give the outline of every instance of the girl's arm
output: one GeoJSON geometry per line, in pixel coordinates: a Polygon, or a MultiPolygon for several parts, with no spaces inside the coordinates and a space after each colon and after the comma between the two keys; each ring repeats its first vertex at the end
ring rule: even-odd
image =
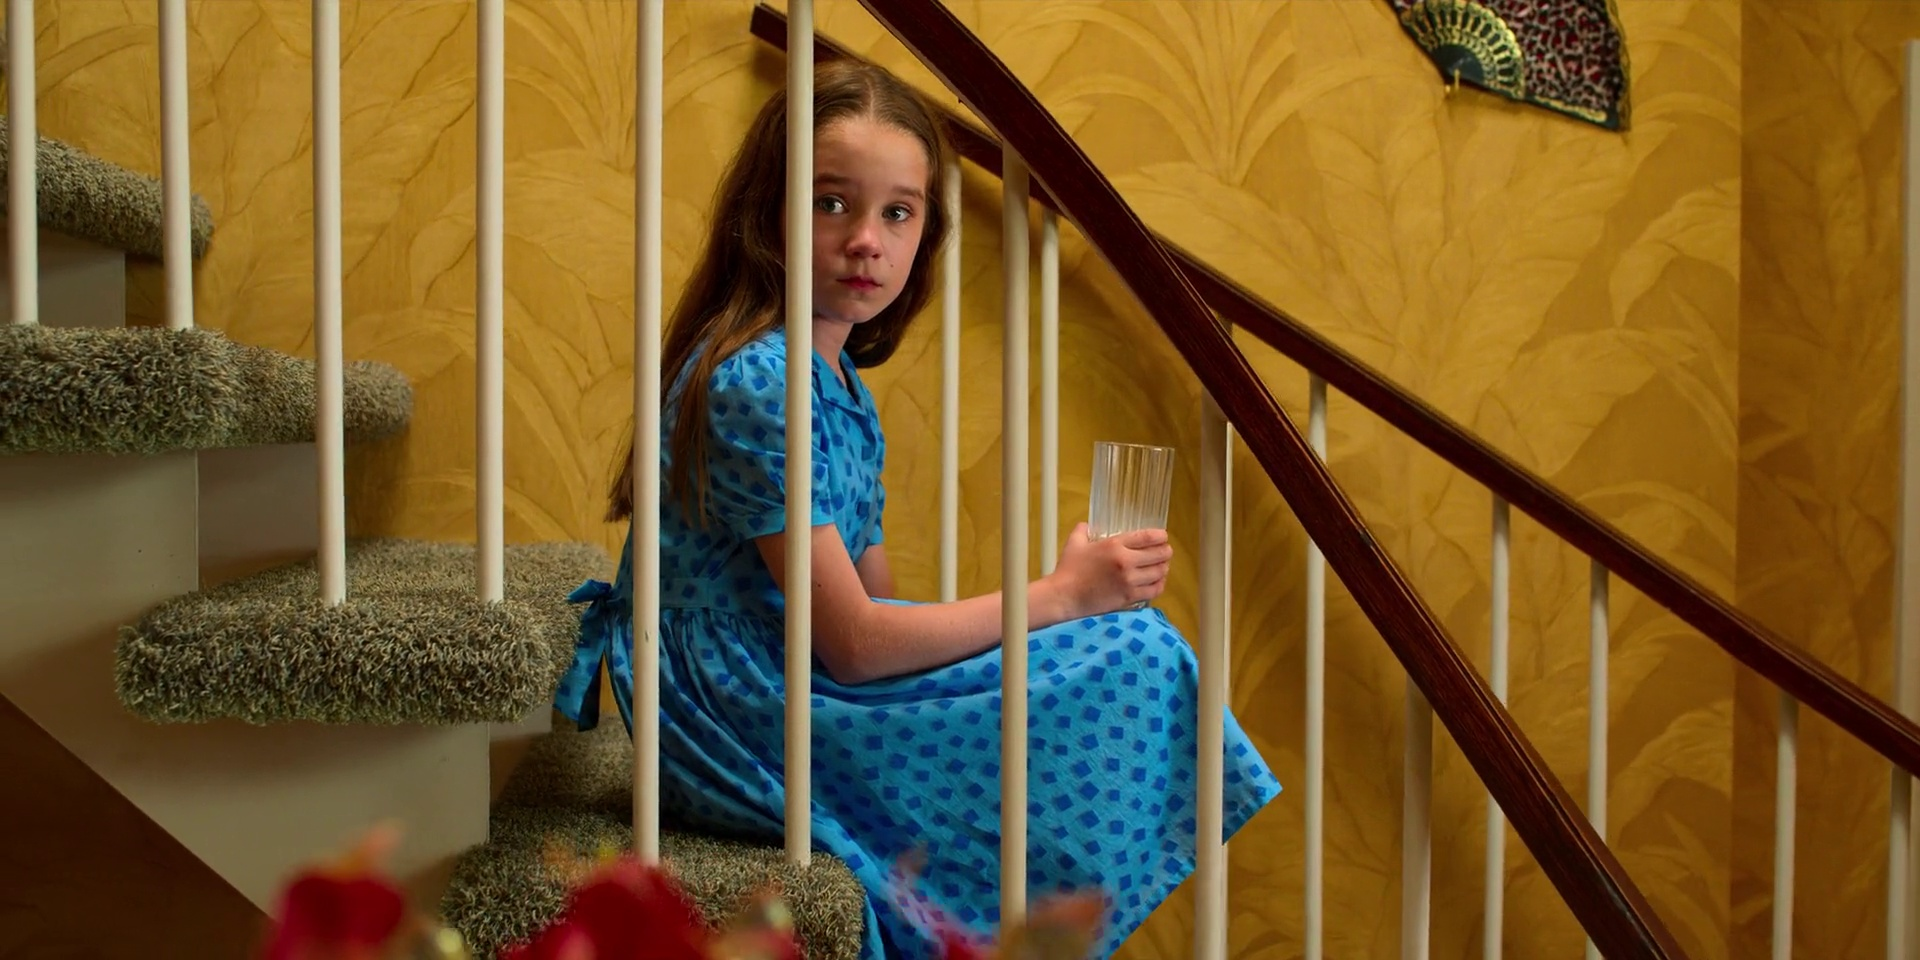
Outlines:
{"type": "Polygon", "coordinates": [[[895,598],[895,582],[882,543],[869,546],[855,566],[859,578],[869,598],[895,598]]]}
{"type": "MultiPolygon", "coordinates": [[[[948,603],[904,605],[875,604],[834,525],[828,523],[811,529],[812,619],[814,653],[835,682],[853,685],[954,663],[997,645],[1002,635],[1002,594],[998,592],[948,603]]],[[[1172,550],[1165,531],[1141,531],[1096,542],[1088,541],[1082,524],[1070,537],[1054,572],[1031,583],[1028,598],[1028,631],[1068,620],[1105,613],[1162,593],[1172,550]]],[[[787,537],[783,532],[760,537],[756,542],[776,583],[785,591],[787,537]]]]}

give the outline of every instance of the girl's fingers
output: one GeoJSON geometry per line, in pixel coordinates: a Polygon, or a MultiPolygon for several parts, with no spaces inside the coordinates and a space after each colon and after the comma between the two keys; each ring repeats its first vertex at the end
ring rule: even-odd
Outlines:
{"type": "Polygon", "coordinates": [[[1169,563],[1164,562],[1156,564],[1151,564],[1134,568],[1130,573],[1128,579],[1129,585],[1137,587],[1144,586],[1157,582],[1164,582],[1169,572],[1169,563]]]}
{"type": "Polygon", "coordinates": [[[1151,549],[1160,545],[1167,544],[1169,539],[1168,533],[1163,529],[1145,529],[1130,532],[1124,535],[1122,542],[1126,546],[1133,549],[1151,549]]]}
{"type": "Polygon", "coordinates": [[[1164,591],[1166,582],[1162,579],[1151,583],[1135,587],[1131,592],[1133,602],[1156,600],[1164,591]]]}

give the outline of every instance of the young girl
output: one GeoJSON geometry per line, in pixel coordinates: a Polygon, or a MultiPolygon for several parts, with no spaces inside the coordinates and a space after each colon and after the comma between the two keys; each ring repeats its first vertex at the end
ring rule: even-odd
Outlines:
{"type": "MultiPolygon", "coordinates": [[[[785,530],[784,469],[786,346],[783,325],[784,93],[763,107],[720,187],[711,237],[672,317],[664,346],[660,663],[661,798],[664,814],[693,828],[779,840],[783,823],[784,553],[808,549],[813,569],[813,843],[846,863],[869,891],[865,958],[935,956],[939,936],[894,902],[888,884],[897,859],[922,853],[924,892],[935,910],[976,929],[998,925],[1001,596],[997,593],[938,605],[896,601],[883,541],[885,443],[875,402],[857,372],[887,360],[931,295],[934,259],[950,223],[937,180],[948,151],[935,114],[910,87],[871,67],[832,61],[817,68],[813,248],[812,527],[799,536],[785,530]]],[[[1193,870],[1196,658],[1160,611],[1128,609],[1163,592],[1171,550],[1164,530],[1089,541],[1082,525],[1069,538],[1054,572],[1030,584],[1030,894],[1099,887],[1111,900],[1101,953],[1108,954],[1193,870]]],[[[623,720],[631,731],[630,538],[614,586],[591,580],[572,599],[586,602],[575,665],[561,683],[555,706],[583,730],[598,723],[599,667],[606,662],[623,720]]],[[[1227,717],[1225,830],[1230,836],[1281,789],[1231,716],[1227,717]]],[[[611,491],[610,520],[630,519],[630,453],[611,491]]]]}

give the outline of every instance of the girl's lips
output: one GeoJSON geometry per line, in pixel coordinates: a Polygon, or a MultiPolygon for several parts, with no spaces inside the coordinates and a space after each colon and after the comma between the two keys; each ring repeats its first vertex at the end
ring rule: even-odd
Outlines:
{"type": "Polygon", "coordinates": [[[868,277],[842,277],[839,282],[857,289],[870,289],[877,288],[880,284],[875,280],[868,277]]]}

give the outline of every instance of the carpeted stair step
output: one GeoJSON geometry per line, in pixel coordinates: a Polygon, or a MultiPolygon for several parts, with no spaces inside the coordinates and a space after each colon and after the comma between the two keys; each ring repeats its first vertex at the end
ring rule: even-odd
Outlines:
{"type": "MultiPolygon", "coordinates": [[[[229,340],[214,330],[102,327],[92,318],[61,316],[58,302],[43,303],[46,325],[0,327],[0,454],[144,454],[313,441],[316,403],[313,362],[229,340]]],[[[131,171],[65,143],[40,136],[36,162],[38,224],[44,229],[145,259],[163,257],[163,190],[159,178],[131,171]]],[[[411,386],[397,368],[363,361],[345,367],[345,431],[348,442],[372,441],[402,431],[411,417],[411,386]]],[[[191,256],[205,256],[215,227],[207,203],[195,196],[190,209],[191,256]]],[[[7,174],[8,119],[0,115],[0,182],[7,174]]],[[[0,216],[6,213],[6,198],[0,195],[0,216]]]]}
{"type": "MultiPolygon", "coordinates": [[[[144,258],[163,258],[163,186],[158,178],[133,172],[61,141],[41,136],[36,156],[38,223],[42,228],[144,258]]],[[[201,259],[208,250],[215,225],[206,202],[195,195],[191,205],[191,247],[193,259],[201,259]]],[[[8,167],[9,119],[0,115],[0,183],[5,180],[8,167]]],[[[7,198],[0,194],[0,215],[5,215],[7,198]]]]}
{"type": "MultiPolygon", "coordinates": [[[[141,327],[70,327],[0,324],[0,455],[101,453],[142,454],[314,441],[317,399],[313,361],[234,341],[212,330],[141,327]]],[[[348,443],[378,440],[404,430],[412,413],[412,386],[399,370],[377,362],[354,362],[344,368],[344,432],[348,443]]]]}
{"type": "Polygon", "coordinates": [[[456,724],[517,722],[549,699],[571,658],[580,611],[565,599],[584,579],[609,575],[610,559],[598,546],[575,543],[510,544],[505,551],[505,598],[498,604],[481,603],[475,592],[475,550],[472,545],[375,538],[348,543],[346,602],[330,607],[321,603],[316,561],[304,560],[166,600],[122,633],[116,651],[117,697],[135,715],[154,722],[187,723],[233,718],[252,723],[456,724]]]}
{"type": "MultiPolygon", "coordinates": [[[[557,915],[564,905],[567,884],[545,856],[555,845],[571,854],[591,856],[602,850],[631,850],[632,744],[617,721],[583,734],[558,721],[555,732],[542,737],[523,760],[495,803],[488,842],[461,856],[442,902],[442,918],[465,936],[476,958],[492,958],[500,948],[528,937],[557,915]]],[[[841,860],[817,852],[805,869],[789,863],[781,845],[747,842],[667,829],[662,834],[662,861],[687,890],[710,924],[729,918],[750,895],[772,881],[780,885],[809,960],[856,960],[864,932],[865,891],[841,860]]]]}

